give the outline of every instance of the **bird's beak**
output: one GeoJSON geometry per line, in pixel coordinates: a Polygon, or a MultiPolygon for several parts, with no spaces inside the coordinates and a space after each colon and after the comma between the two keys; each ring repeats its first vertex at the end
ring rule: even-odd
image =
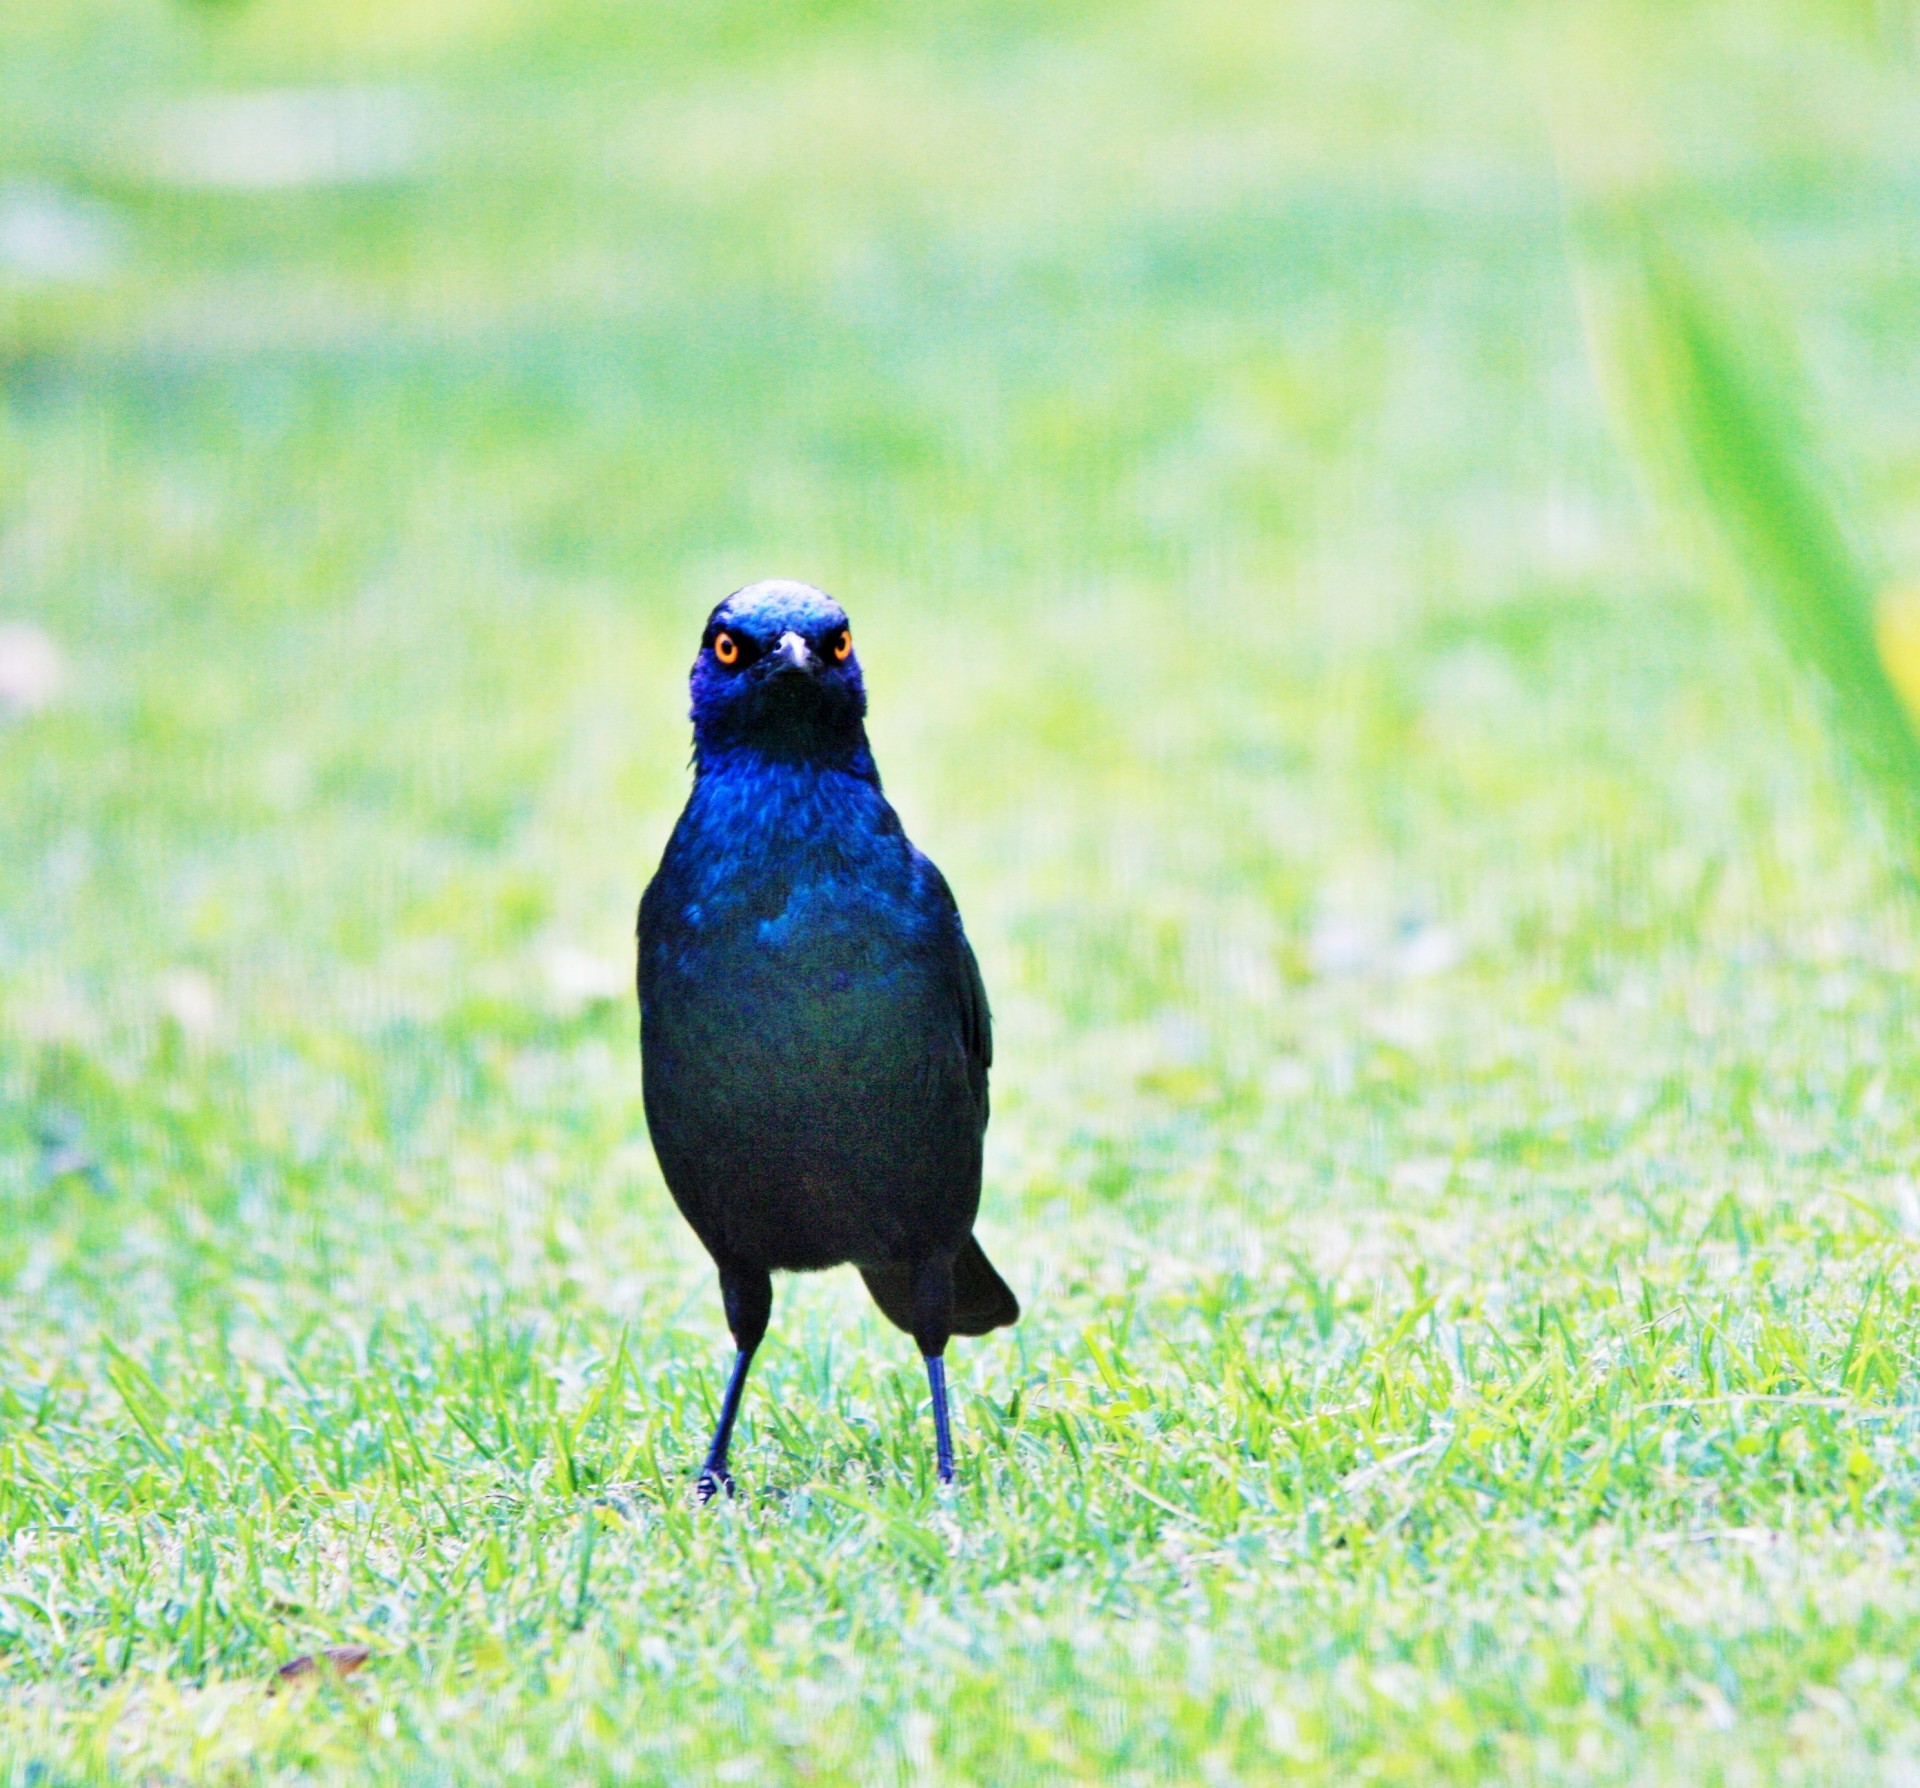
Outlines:
{"type": "Polygon", "coordinates": [[[797,673],[809,675],[818,674],[819,662],[803,637],[796,632],[790,630],[783,633],[777,643],[766,656],[766,676],[773,677],[797,673]]]}

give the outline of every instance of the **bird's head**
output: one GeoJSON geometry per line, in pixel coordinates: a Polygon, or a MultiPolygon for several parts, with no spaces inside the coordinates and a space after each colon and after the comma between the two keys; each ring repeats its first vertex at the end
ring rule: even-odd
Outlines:
{"type": "Polygon", "coordinates": [[[770,579],[736,591],[717,606],[708,619],[690,680],[696,751],[700,756],[742,747],[779,758],[842,763],[865,758],[865,691],[846,613],[836,601],[811,585],[770,579]]]}

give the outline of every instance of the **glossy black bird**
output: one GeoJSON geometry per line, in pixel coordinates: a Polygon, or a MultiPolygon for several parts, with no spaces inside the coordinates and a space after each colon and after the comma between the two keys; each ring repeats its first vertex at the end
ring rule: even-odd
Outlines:
{"type": "Polygon", "coordinates": [[[988,1000],[953,898],[939,870],[910,843],[883,793],[865,733],[866,694],[846,615],[832,598],[805,584],[770,580],[733,593],[710,614],[691,674],[695,785],[638,911],[638,973],[645,1110],[654,1147],[673,1198],[715,1261],[736,1356],[698,1489],[703,1501],[731,1483],[726,1460],[746,1376],[771,1314],[771,1272],[855,1264],[884,1315],[917,1341],[929,1372],[940,1481],[953,1474],[943,1355],[951,1334],[980,1334],[1018,1319],[1019,1305],[972,1235],[980,1193],[991,1045],[988,1000]]]}

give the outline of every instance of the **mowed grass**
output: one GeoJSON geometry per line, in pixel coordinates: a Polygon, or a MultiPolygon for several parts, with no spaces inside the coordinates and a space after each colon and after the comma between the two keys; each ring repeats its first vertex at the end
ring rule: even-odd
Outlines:
{"type": "Polygon", "coordinates": [[[0,179],[96,232],[83,278],[0,267],[0,620],[33,620],[68,658],[63,698],[0,726],[0,1781],[1912,1781],[1920,1740],[1916,1287],[1920,936],[1866,796],[1842,776],[1781,661],[1638,499],[1591,374],[1565,209],[1630,197],[1683,232],[1736,216],[1798,310],[1834,435],[1892,577],[1920,551],[1910,85],[1894,10],[1163,6],[343,6],[97,3],[0,17],[0,179]],[[767,573],[819,580],[853,612],[890,793],[960,895],[999,1016],[985,1239],[1028,1307],[1017,1330],[954,1348],[961,1483],[937,1494],[919,1363],[846,1274],[780,1284],[725,1507],[689,1499],[727,1355],[715,1288],[646,1148],[627,970],[633,909],[685,790],[684,672],[709,603],[767,573]],[[194,100],[350,84],[387,161],[343,180],[284,159],[314,114],[254,116],[282,185],[194,170],[194,100]],[[350,1678],[268,1691],[286,1660],[345,1644],[370,1652],[350,1678]]]}

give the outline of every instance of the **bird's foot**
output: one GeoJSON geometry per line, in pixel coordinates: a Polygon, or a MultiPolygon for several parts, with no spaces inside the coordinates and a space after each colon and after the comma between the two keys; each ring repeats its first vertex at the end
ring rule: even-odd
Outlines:
{"type": "Polygon", "coordinates": [[[703,1506],[709,1503],[723,1490],[729,1498],[735,1494],[734,1479],[724,1466],[716,1467],[710,1465],[703,1468],[696,1479],[695,1492],[698,1502],[703,1506]]]}

